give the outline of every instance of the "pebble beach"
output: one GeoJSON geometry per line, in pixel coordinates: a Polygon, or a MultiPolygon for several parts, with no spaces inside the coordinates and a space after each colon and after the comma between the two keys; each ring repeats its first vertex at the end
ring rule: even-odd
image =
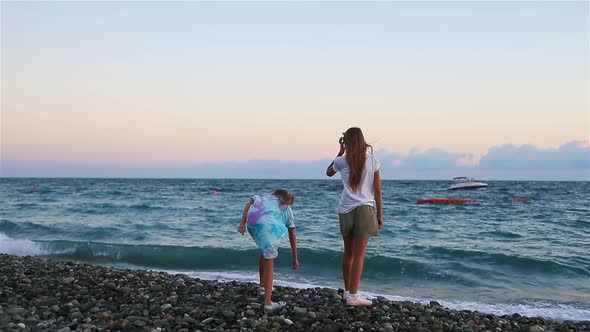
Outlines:
{"type": "Polygon", "coordinates": [[[205,331],[444,331],[524,331],[531,332],[554,331],[590,331],[590,321],[558,321],[516,314],[499,316],[467,310],[459,311],[448,309],[433,301],[427,304],[391,301],[383,297],[373,298],[373,306],[364,308],[346,306],[341,299],[340,290],[325,288],[303,289],[277,286],[272,299],[287,301],[287,306],[279,312],[265,315],[263,308],[263,297],[256,295],[257,284],[242,282],[223,282],[199,279],[180,274],[173,275],[164,272],[99,266],[67,261],[59,261],[0,254],[0,330],[5,331],[174,331],[182,332],[205,331]]]}

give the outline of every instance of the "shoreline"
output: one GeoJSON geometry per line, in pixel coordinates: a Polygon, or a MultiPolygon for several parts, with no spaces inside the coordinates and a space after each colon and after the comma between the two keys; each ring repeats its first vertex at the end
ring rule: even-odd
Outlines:
{"type": "Polygon", "coordinates": [[[272,299],[287,301],[287,307],[274,314],[264,314],[262,297],[256,295],[256,284],[236,281],[224,282],[193,278],[183,274],[170,274],[165,272],[107,267],[67,261],[60,261],[0,254],[0,331],[100,331],[104,330],[147,331],[177,331],[181,332],[222,330],[233,331],[359,331],[361,327],[365,331],[474,331],[526,331],[531,332],[554,331],[590,331],[590,321],[558,321],[535,317],[527,317],[517,314],[500,316],[465,310],[460,311],[444,308],[434,301],[424,305],[408,301],[399,302],[380,297],[373,300],[373,306],[365,308],[347,307],[335,289],[317,287],[305,289],[277,286],[272,299]]]}

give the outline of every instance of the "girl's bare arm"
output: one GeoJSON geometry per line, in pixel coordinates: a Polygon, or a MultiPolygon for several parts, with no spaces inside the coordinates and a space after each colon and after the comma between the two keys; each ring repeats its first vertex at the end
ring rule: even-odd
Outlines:
{"type": "Polygon", "coordinates": [[[383,228],[383,216],[382,199],[381,180],[380,176],[380,172],[378,169],[374,174],[374,193],[377,211],[378,224],[379,228],[383,228]]]}
{"type": "Polygon", "coordinates": [[[243,236],[244,234],[246,229],[245,224],[246,226],[246,221],[247,213],[249,209],[253,204],[253,200],[251,198],[246,205],[243,211],[243,213],[240,224],[238,230],[243,236]]]}
{"type": "Polygon", "coordinates": [[[299,266],[298,256],[297,251],[297,241],[296,237],[295,230],[293,227],[288,230],[289,234],[289,241],[291,246],[293,258],[293,267],[292,265],[293,270],[296,270],[299,266]]]}

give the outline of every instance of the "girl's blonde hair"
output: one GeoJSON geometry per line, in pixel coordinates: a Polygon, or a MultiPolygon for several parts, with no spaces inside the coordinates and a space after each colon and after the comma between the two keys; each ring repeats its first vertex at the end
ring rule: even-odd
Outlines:
{"type": "Polygon", "coordinates": [[[289,192],[284,189],[281,188],[274,190],[273,195],[274,195],[278,197],[281,203],[281,204],[288,205],[292,205],[294,201],[295,195],[293,192],[289,192]]]}
{"type": "Polygon", "coordinates": [[[360,128],[356,127],[350,127],[344,134],[344,141],[346,152],[346,160],[349,166],[350,171],[349,184],[354,193],[357,191],[361,181],[367,156],[367,151],[369,148],[372,155],[373,151],[372,146],[366,143],[364,136],[360,128]]]}

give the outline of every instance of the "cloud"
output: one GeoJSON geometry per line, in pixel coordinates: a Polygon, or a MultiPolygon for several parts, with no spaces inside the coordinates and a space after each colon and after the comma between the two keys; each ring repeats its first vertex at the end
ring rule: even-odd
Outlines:
{"type": "Polygon", "coordinates": [[[522,170],[590,170],[590,146],[587,141],[572,141],[566,143],[555,149],[540,149],[532,145],[523,145],[519,147],[512,145],[506,145],[490,148],[487,154],[481,158],[479,167],[483,169],[522,170]]]}
{"type": "Polygon", "coordinates": [[[590,180],[590,145],[588,141],[570,141],[555,149],[543,149],[530,145],[517,146],[513,145],[496,146],[489,149],[487,154],[480,158],[473,154],[465,153],[453,153],[437,148],[425,150],[412,149],[405,157],[399,153],[380,150],[375,153],[382,165],[383,178],[423,179],[447,179],[457,176],[473,176],[484,179],[579,180],[590,180]]]}
{"type": "MultiPolygon", "coordinates": [[[[590,144],[586,141],[572,141],[562,145],[556,149],[543,149],[530,145],[517,146],[513,145],[496,146],[489,149],[487,154],[480,159],[475,155],[467,153],[452,153],[439,148],[424,150],[413,149],[406,155],[396,152],[377,150],[374,155],[381,161],[381,171],[383,179],[449,179],[455,176],[473,176],[481,179],[548,180],[590,180],[590,144]]],[[[152,178],[230,178],[285,179],[325,179],[325,169],[333,159],[322,159],[311,161],[289,161],[267,160],[237,161],[171,166],[153,166],[129,167],[118,165],[87,166],[9,161],[3,161],[0,176],[19,177],[109,177],[152,178]]]]}
{"type": "Polygon", "coordinates": [[[456,166],[461,167],[473,167],[478,165],[480,161],[481,160],[474,155],[472,154],[466,154],[456,160],[456,166]]]}
{"type": "Polygon", "coordinates": [[[524,145],[520,146],[510,145],[496,146],[489,149],[487,154],[480,158],[473,154],[465,153],[453,153],[437,148],[433,148],[423,151],[413,148],[406,157],[396,152],[388,152],[384,150],[379,150],[375,154],[384,167],[396,169],[429,170],[460,169],[478,169],[487,170],[491,169],[514,170],[590,170],[590,145],[588,141],[570,141],[555,149],[541,149],[531,145],[524,145]]]}
{"type": "Polygon", "coordinates": [[[452,170],[458,168],[464,168],[468,169],[477,166],[478,158],[472,154],[451,153],[438,148],[434,148],[423,151],[418,149],[413,149],[405,156],[395,152],[389,152],[382,150],[377,151],[374,155],[379,159],[384,170],[406,170],[419,171],[452,170]]]}

